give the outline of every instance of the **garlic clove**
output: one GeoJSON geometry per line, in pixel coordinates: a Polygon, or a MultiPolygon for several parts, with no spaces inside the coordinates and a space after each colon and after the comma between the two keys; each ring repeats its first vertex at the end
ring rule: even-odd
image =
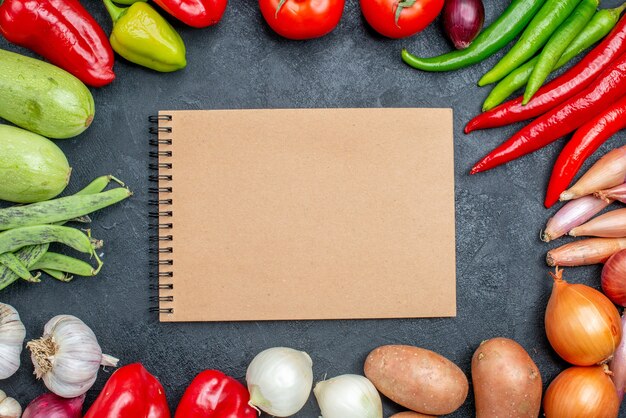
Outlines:
{"type": "Polygon", "coordinates": [[[20,357],[24,340],[26,335],[26,331],[17,311],[11,306],[6,304],[0,303],[0,379],[5,379],[13,375],[19,369],[20,363],[20,357]]]}
{"type": "Polygon", "coordinates": [[[4,391],[0,390],[0,418],[20,418],[22,413],[22,409],[19,403],[15,399],[8,397],[4,391]]]}

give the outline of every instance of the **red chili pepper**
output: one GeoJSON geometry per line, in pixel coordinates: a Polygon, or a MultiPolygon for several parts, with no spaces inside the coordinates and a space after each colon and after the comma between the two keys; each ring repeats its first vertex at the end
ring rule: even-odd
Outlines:
{"type": "Polygon", "coordinates": [[[557,202],[561,193],[565,191],[587,158],[597,150],[606,140],[619,131],[626,128],[626,97],[623,97],[596,117],[579,128],[561,152],[554,166],[550,180],[545,200],[545,206],[550,207],[557,202]]]}
{"type": "Polygon", "coordinates": [[[579,93],[592,83],[594,79],[616,59],[626,52],[626,16],[621,18],[611,33],[576,65],[559,77],[542,87],[528,104],[522,105],[523,97],[511,100],[477,116],[467,123],[465,130],[466,134],[476,130],[485,129],[503,126],[533,118],[538,116],[553,108],[579,93]]]}
{"type": "Polygon", "coordinates": [[[561,137],[575,130],[600,113],[617,100],[626,94],[626,54],[624,54],[589,87],[570,100],[558,106],[530,123],[485,157],[472,168],[471,174],[485,171],[518,158],[550,144],[561,137]]]}
{"type": "Polygon", "coordinates": [[[227,0],[154,0],[158,5],[170,14],[187,25],[198,28],[202,28],[217,24],[221,19],[227,6],[227,0]]]}
{"type": "Polygon", "coordinates": [[[0,32],[10,42],[30,49],[72,74],[88,85],[98,87],[111,83],[115,77],[113,70],[114,56],[107,36],[99,25],[77,0],[4,0],[0,5],[0,32]]]}
{"type": "Polygon", "coordinates": [[[250,397],[246,388],[235,379],[217,370],[207,370],[197,375],[185,392],[176,411],[175,418],[257,418],[257,411],[248,405],[250,397]]]}
{"type": "Polygon", "coordinates": [[[163,387],[156,378],[152,375],[139,363],[135,363],[120,368],[111,375],[95,402],[88,411],[84,418],[171,418],[163,387]]]}

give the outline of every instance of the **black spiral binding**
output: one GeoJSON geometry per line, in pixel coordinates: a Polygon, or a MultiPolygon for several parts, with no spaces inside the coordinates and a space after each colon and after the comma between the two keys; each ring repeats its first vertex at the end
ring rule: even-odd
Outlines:
{"type": "Polygon", "coordinates": [[[162,149],[172,145],[172,138],[163,138],[164,134],[169,134],[173,131],[171,127],[162,126],[163,124],[172,120],[172,115],[161,115],[149,116],[149,122],[157,125],[150,127],[150,145],[155,148],[150,153],[151,161],[148,168],[154,173],[149,176],[149,181],[156,185],[149,188],[149,193],[156,197],[149,200],[149,204],[152,208],[149,212],[150,223],[149,228],[154,231],[150,238],[150,253],[154,256],[150,263],[151,268],[150,277],[151,283],[150,290],[156,294],[150,296],[150,302],[158,304],[150,308],[151,312],[162,314],[173,314],[173,308],[163,308],[161,303],[173,302],[173,296],[167,293],[173,289],[173,271],[163,271],[173,265],[173,261],[169,256],[174,250],[171,244],[173,237],[168,231],[172,229],[173,224],[167,221],[173,214],[171,209],[172,199],[167,195],[172,193],[172,188],[170,184],[173,179],[172,174],[172,164],[169,160],[172,156],[172,150],[162,149]]]}

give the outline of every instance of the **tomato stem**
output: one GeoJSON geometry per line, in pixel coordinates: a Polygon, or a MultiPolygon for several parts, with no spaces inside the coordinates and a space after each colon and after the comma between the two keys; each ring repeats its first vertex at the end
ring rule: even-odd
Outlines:
{"type": "Polygon", "coordinates": [[[403,9],[412,7],[415,4],[416,0],[404,0],[398,2],[395,13],[395,23],[397,27],[401,27],[399,25],[399,19],[403,10],[403,9]]]}
{"type": "Polygon", "coordinates": [[[282,8],[283,7],[287,0],[280,0],[280,1],[276,9],[275,14],[275,18],[278,18],[278,14],[279,12],[282,8]]]}

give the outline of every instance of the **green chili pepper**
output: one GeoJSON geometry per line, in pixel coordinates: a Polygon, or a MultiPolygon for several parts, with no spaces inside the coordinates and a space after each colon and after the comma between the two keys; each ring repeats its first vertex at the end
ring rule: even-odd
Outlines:
{"type": "Polygon", "coordinates": [[[545,0],[514,0],[502,15],[488,27],[481,32],[468,48],[461,50],[456,50],[439,56],[427,58],[416,57],[406,50],[402,50],[402,58],[405,63],[414,68],[425,71],[438,72],[455,70],[469,66],[480,62],[494,54],[515,38],[524,28],[545,2],[545,0]]]}
{"type": "Polygon", "coordinates": [[[554,33],[539,55],[538,61],[528,82],[524,95],[522,104],[524,105],[528,103],[543,84],[546,79],[555,66],[565,50],[589,22],[595,13],[599,4],[599,0],[583,0],[574,11],[561,25],[554,33]]]}
{"type": "MultiPolygon", "coordinates": [[[[599,10],[581,32],[567,48],[559,60],[554,69],[555,70],[561,67],[585,50],[606,36],[614,28],[618,21],[622,12],[626,7],[626,3],[619,7],[612,9],[605,9],[599,10]]],[[[500,104],[516,91],[525,86],[528,81],[539,58],[535,57],[512,72],[495,86],[486,99],[483,104],[483,111],[487,111],[495,107],[500,104]]]]}
{"type": "Polygon", "coordinates": [[[97,275],[103,263],[98,262],[98,267],[94,268],[89,264],[84,261],[66,255],[50,252],[48,252],[36,263],[31,268],[31,270],[43,270],[50,269],[85,277],[97,275]]]}
{"type": "Polygon", "coordinates": [[[142,2],[137,2],[126,8],[116,7],[111,0],[104,0],[105,5],[114,22],[110,40],[112,48],[124,58],[134,63],[162,72],[172,72],[186,67],[185,46],[181,37],[169,23],[149,4],[142,2]]]}
{"type": "Polygon", "coordinates": [[[519,40],[507,54],[488,72],[480,79],[478,85],[482,86],[496,82],[507,76],[512,71],[521,65],[529,59],[546,44],[554,32],[567,18],[574,10],[581,0],[548,0],[525,29],[519,40]]]}

